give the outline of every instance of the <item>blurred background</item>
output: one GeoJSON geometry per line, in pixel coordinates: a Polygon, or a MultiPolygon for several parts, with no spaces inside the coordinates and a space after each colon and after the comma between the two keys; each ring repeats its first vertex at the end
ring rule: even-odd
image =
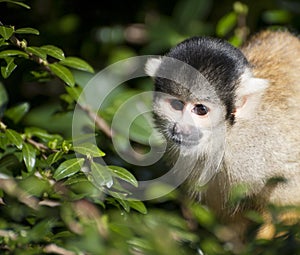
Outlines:
{"type": "Polygon", "coordinates": [[[244,12],[239,10],[239,2],[228,0],[223,1],[203,0],[182,0],[172,1],[168,0],[138,1],[89,1],[85,2],[78,0],[71,1],[51,0],[30,0],[25,2],[31,6],[31,10],[25,10],[20,7],[13,5],[7,8],[6,4],[2,4],[0,9],[1,21],[5,24],[11,24],[22,27],[35,27],[41,32],[41,36],[29,38],[33,44],[41,45],[45,43],[56,45],[64,49],[67,55],[78,55],[87,60],[97,70],[120,59],[141,54],[161,54],[180,41],[190,36],[203,35],[221,36],[230,39],[238,28],[246,26],[250,34],[270,26],[283,26],[298,31],[300,24],[300,2],[296,0],[275,0],[253,1],[247,0],[240,3],[245,5],[248,10],[244,12]],[[234,17],[233,13],[239,13],[238,17],[234,17]],[[220,23],[224,22],[220,27],[220,23]]]}

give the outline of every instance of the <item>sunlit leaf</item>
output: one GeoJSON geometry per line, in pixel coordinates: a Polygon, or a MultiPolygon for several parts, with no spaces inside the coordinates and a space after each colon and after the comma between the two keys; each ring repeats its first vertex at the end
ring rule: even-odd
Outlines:
{"type": "Polygon", "coordinates": [[[15,33],[20,34],[30,34],[39,35],[39,31],[36,29],[28,27],[24,28],[20,28],[15,30],[15,33]]]}
{"type": "Polygon", "coordinates": [[[55,46],[51,45],[45,45],[40,48],[43,49],[47,55],[48,55],[59,60],[63,60],[65,57],[64,52],[59,48],[55,46]]]}
{"type": "Polygon", "coordinates": [[[66,58],[60,61],[59,63],[66,66],[76,69],[93,73],[94,71],[94,69],[85,61],[79,58],[75,57],[66,57],[66,58]]]}
{"type": "Polygon", "coordinates": [[[28,171],[29,172],[31,172],[34,168],[36,161],[36,152],[35,148],[31,145],[26,143],[24,143],[22,151],[23,159],[25,164],[28,171]]]}
{"type": "Polygon", "coordinates": [[[4,50],[6,51],[1,51],[0,54],[0,58],[4,58],[12,56],[21,56],[25,58],[28,58],[28,54],[22,51],[18,50],[4,50]]]}
{"type": "Polygon", "coordinates": [[[8,41],[7,43],[6,40],[4,38],[0,38],[0,47],[3,46],[9,45],[8,41]]]}
{"type": "Polygon", "coordinates": [[[47,159],[47,161],[46,159],[48,165],[51,165],[59,160],[63,157],[64,153],[65,152],[59,151],[55,152],[57,153],[52,153],[47,159]]]}
{"type": "Polygon", "coordinates": [[[70,159],[61,163],[57,169],[56,170],[53,177],[57,180],[61,180],[62,179],[73,175],[80,171],[82,166],[84,162],[84,159],[82,158],[73,158],[75,159],[70,159]]]}
{"type": "Polygon", "coordinates": [[[66,90],[70,96],[71,96],[73,100],[77,101],[80,96],[82,92],[82,88],[80,87],[66,87],[66,90]]]}
{"type": "Polygon", "coordinates": [[[50,68],[52,72],[65,82],[66,84],[70,86],[74,86],[75,84],[75,80],[73,75],[69,69],[65,67],[58,63],[52,63],[54,64],[49,64],[49,68],[50,68]]]}
{"type": "Polygon", "coordinates": [[[7,117],[11,119],[14,123],[18,123],[24,116],[28,111],[29,111],[30,107],[29,103],[25,102],[13,107],[6,110],[5,115],[7,117]]]}
{"type": "Polygon", "coordinates": [[[109,169],[113,172],[114,176],[131,184],[136,187],[138,186],[138,183],[136,179],[129,171],[124,168],[117,166],[109,166],[109,169]]]}
{"type": "Polygon", "coordinates": [[[99,187],[105,186],[109,188],[113,185],[113,181],[112,176],[110,172],[107,168],[107,167],[92,161],[91,166],[91,170],[92,182],[95,183],[96,186],[101,186],[99,187]]]}
{"type": "Polygon", "coordinates": [[[145,238],[134,237],[127,241],[128,244],[134,247],[136,248],[134,249],[147,251],[149,250],[151,251],[152,249],[151,242],[147,240],[143,239],[145,238]]]}
{"type": "Polygon", "coordinates": [[[119,204],[124,208],[126,212],[130,212],[130,206],[129,202],[124,195],[124,194],[117,192],[111,191],[113,190],[108,190],[107,192],[118,201],[119,204]]]}
{"type": "Polygon", "coordinates": [[[32,76],[34,80],[41,82],[46,82],[50,80],[51,78],[51,76],[48,71],[44,70],[31,70],[30,73],[32,76]]]}
{"type": "Polygon", "coordinates": [[[15,145],[18,149],[22,149],[23,145],[23,140],[20,134],[14,130],[10,129],[6,129],[5,135],[6,134],[10,142],[15,145]]]}
{"type": "Polygon", "coordinates": [[[217,25],[216,30],[217,35],[222,37],[226,35],[227,33],[233,29],[236,24],[237,20],[237,14],[234,12],[230,12],[232,13],[229,13],[220,19],[217,25]]]}
{"type": "Polygon", "coordinates": [[[139,201],[137,201],[129,200],[129,203],[130,207],[134,209],[143,214],[146,214],[147,212],[147,208],[145,206],[143,202],[139,201]]]}
{"type": "Polygon", "coordinates": [[[75,145],[73,148],[74,151],[87,156],[92,157],[101,157],[105,156],[105,153],[98,148],[95,144],[89,143],[81,143],[83,144],[75,145]]]}
{"type": "Polygon", "coordinates": [[[60,135],[56,134],[50,134],[45,130],[40,128],[34,127],[29,127],[25,129],[25,134],[29,137],[35,136],[36,137],[44,141],[45,142],[47,142],[55,140],[62,141],[63,139],[60,135]]]}
{"type": "Polygon", "coordinates": [[[7,40],[13,35],[14,31],[15,30],[11,27],[4,26],[0,26],[0,35],[6,40],[7,40]]]}
{"type": "Polygon", "coordinates": [[[26,52],[27,52],[39,57],[40,58],[44,60],[46,60],[46,53],[42,48],[38,47],[31,46],[33,47],[28,47],[26,48],[26,52]]]}
{"type": "Polygon", "coordinates": [[[206,208],[198,204],[193,204],[191,207],[191,212],[192,210],[193,214],[198,221],[203,226],[204,226],[208,227],[213,225],[216,221],[213,214],[206,208]]]}
{"type": "Polygon", "coordinates": [[[11,0],[0,0],[0,2],[8,2],[9,3],[18,5],[23,7],[27,9],[30,9],[30,6],[22,2],[11,0]]]}
{"type": "Polygon", "coordinates": [[[17,66],[14,62],[14,58],[8,58],[10,57],[6,58],[7,65],[5,66],[1,66],[1,73],[2,77],[6,79],[7,78],[8,78],[13,71],[14,71],[17,66]]]}

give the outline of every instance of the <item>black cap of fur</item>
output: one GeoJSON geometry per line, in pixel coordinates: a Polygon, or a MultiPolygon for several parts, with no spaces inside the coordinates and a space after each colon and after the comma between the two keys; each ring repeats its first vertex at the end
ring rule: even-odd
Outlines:
{"type": "MultiPolygon", "coordinates": [[[[233,113],[234,109],[235,91],[241,75],[245,70],[248,65],[248,61],[247,60],[240,50],[234,47],[226,41],[208,37],[193,37],[182,42],[172,49],[166,55],[167,57],[171,57],[182,61],[192,66],[196,69],[200,71],[202,75],[206,78],[213,87],[221,101],[223,102],[226,107],[227,112],[226,119],[233,123],[234,119],[233,113]]],[[[161,78],[157,78],[156,81],[158,91],[160,86],[163,82],[161,78]]]]}

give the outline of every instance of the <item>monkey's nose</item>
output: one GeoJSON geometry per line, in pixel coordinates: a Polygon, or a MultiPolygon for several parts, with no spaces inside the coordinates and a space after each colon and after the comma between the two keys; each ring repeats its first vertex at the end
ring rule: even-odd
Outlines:
{"type": "Polygon", "coordinates": [[[177,135],[181,133],[182,132],[180,127],[179,127],[178,123],[175,123],[172,130],[172,135],[177,135]]]}
{"type": "Polygon", "coordinates": [[[181,145],[190,146],[198,144],[199,139],[202,137],[202,133],[200,131],[193,127],[188,125],[187,126],[183,126],[179,124],[181,123],[175,123],[172,129],[170,130],[171,134],[171,139],[176,143],[181,145]]]}
{"type": "Polygon", "coordinates": [[[179,123],[175,123],[172,130],[172,134],[175,135],[179,135],[179,134],[181,135],[188,136],[192,134],[193,132],[193,127],[187,125],[185,126],[180,125],[179,123]]]}

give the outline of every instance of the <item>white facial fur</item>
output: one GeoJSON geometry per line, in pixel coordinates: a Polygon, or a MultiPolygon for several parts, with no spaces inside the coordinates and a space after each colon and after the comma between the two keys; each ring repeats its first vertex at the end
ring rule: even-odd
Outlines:
{"type": "MultiPolygon", "coordinates": [[[[224,119],[225,111],[224,107],[216,105],[210,102],[183,102],[184,106],[182,110],[175,110],[172,106],[170,102],[173,100],[181,100],[173,96],[163,93],[156,93],[154,104],[154,110],[155,114],[164,119],[167,120],[171,127],[176,123],[184,130],[194,129],[199,131],[198,141],[197,145],[185,147],[186,146],[181,146],[180,148],[182,152],[190,153],[194,151],[201,154],[205,154],[207,152],[207,148],[210,144],[213,137],[211,136],[215,134],[215,129],[222,128],[224,124],[224,119]],[[195,106],[200,104],[205,105],[209,110],[207,114],[203,116],[196,114],[193,110],[195,106]]],[[[172,140],[171,129],[164,127],[163,133],[166,135],[167,139],[172,140]]],[[[180,146],[178,143],[178,145],[174,144],[174,146],[180,146]]]]}

